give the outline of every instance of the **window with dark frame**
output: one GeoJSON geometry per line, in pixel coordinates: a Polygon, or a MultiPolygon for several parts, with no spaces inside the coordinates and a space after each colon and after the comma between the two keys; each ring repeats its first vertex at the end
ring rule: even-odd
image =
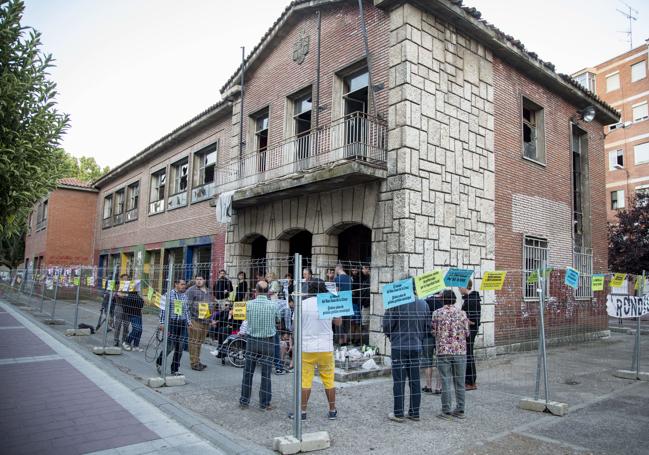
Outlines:
{"type": "Polygon", "coordinates": [[[139,196],[139,182],[135,182],[128,185],[126,199],[127,197],[127,203],[126,222],[133,221],[138,218],[139,196]]]}
{"type": "Polygon", "coordinates": [[[167,210],[170,210],[186,206],[188,198],[187,199],[189,172],[189,162],[187,157],[174,163],[170,167],[170,174],[171,184],[167,204],[167,210]]]}
{"type": "Polygon", "coordinates": [[[165,209],[165,202],[166,172],[166,168],[164,168],[151,174],[150,197],[149,213],[154,214],[163,212],[165,209]]]}
{"type": "Polygon", "coordinates": [[[112,226],[113,195],[109,195],[104,197],[103,206],[103,210],[102,227],[105,228],[112,226]]]}
{"type": "Polygon", "coordinates": [[[113,206],[114,213],[113,218],[113,225],[118,225],[124,223],[125,195],[125,189],[123,188],[114,193],[113,206]]]}
{"type": "Polygon", "coordinates": [[[192,202],[200,201],[208,198],[214,195],[216,175],[216,166],[219,141],[202,149],[194,154],[193,173],[193,179],[192,202]]]}
{"type": "Polygon", "coordinates": [[[544,128],[543,115],[543,110],[540,106],[523,97],[522,113],[523,137],[523,155],[527,158],[545,164],[544,128]]]}
{"type": "Polygon", "coordinates": [[[615,170],[624,167],[624,152],[621,148],[617,150],[609,152],[609,170],[615,170]]]}
{"type": "Polygon", "coordinates": [[[266,154],[268,147],[269,123],[269,111],[267,109],[254,116],[255,132],[255,150],[258,155],[258,166],[257,168],[258,172],[264,172],[266,168],[266,154]]]}
{"type": "Polygon", "coordinates": [[[624,208],[624,190],[615,190],[611,192],[611,209],[613,210],[620,209],[624,208]]]}
{"type": "Polygon", "coordinates": [[[312,125],[312,99],[310,91],[309,93],[298,97],[293,100],[293,116],[294,128],[296,139],[296,144],[297,160],[306,159],[309,155],[310,145],[310,133],[312,125]]]}

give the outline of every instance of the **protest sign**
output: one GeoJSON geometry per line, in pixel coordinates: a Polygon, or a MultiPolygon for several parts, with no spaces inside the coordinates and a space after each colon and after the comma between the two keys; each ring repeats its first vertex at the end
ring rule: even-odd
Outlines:
{"type": "Polygon", "coordinates": [[[415,300],[412,281],[411,279],[405,279],[384,285],[382,291],[384,309],[388,309],[411,302],[415,300]]]}
{"type": "Polygon", "coordinates": [[[148,300],[152,300],[152,299],[154,295],[154,289],[151,287],[149,287],[147,294],[147,296],[148,300]]]}
{"type": "Polygon", "coordinates": [[[336,295],[329,293],[323,293],[317,294],[317,304],[319,316],[319,319],[329,319],[344,316],[349,316],[354,315],[352,303],[352,291],[343,291],[336,295]]]}
{"type": "Polygon", "coordinates": [[[601,274],[596,274],[592,276],[592,291],[602,291],[604,288],[605,275],[601,274]]]}
{"type": "Polygon", "coordinates": [[[439,270],[436,270],[431,272],[415,277],[415,285],[416,293],[419,298],[425,298],[433,294],[437,293],[445,288],[443,271],[439,270]]]}
{"type": "Polygon", "coordinates": [[[580,272],[575,269],[567,266],[566,270],[565,279],[564,281],[566,285],[575,289],[579,288],[579,280],[580,272]]]}
{"type": "Polygon", "coordinates": [[[640,297],[624,295],[613,295],[615,294],[607,296],[607,312],[609,316],[620,318],[637,318],[649,313],[649,295],[647,295],[640,297]]]}
{"type": "Polygon", "coordinates": [[[337,289],[336,284],[335,282],[325,282],[325,286],[328,292],[334,295],[337,295],[338,293],[337,289]]]}
{"type": "Polygon", "coordinates": [[[470,279],[474,270],[466,269],[450,268],[447,272],[444,278],[444,282],[446,287],[456,287],[467,288],[470,279]]]}
{"type": "Polygon", "coordinates": [[[236,320],[241,320],[241,321],[246,319],[246,302],[235,302],[234,301],[232,310],[233,312],[233,319],[236,320]]]}
{"type": "Polygon", "coordinates": [[[621,287],[623,284],[626,278],[626,274],[624,273],[615,273],[613,277],[610,282],[610,287],[617,288],[621,287]]]}
{"type": "Polygon", "coordinates": [[[180,316],[182,315],[183,308],[183,304],[182,300],[176,299],[174,302],[173,311],[175,315],[180,316]]]}
{"type": "Polygon", "coordinates": [[[205,319],[209,318],[210,314],[209,307],[208,303],[204,302],[200,302],[198,305],[198,318],[201,319],[205,319]]]}
{"type": "Polygon", "coordinates": [[[507,272],[503,271],[488,271],[484,273],[481,284],[480,289],[484,291],[493,290],[501,290],[504,284],[507,272]]]}

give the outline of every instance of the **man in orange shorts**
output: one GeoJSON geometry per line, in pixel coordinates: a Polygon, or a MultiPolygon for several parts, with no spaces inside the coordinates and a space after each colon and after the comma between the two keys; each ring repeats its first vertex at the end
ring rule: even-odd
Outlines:
{"type": "MultiPolygon", "coordinates": [[[[325,392],[329,405],[328,418],[333,421],[338,417],[335,402],[334,371],[335,366],[333,341],[332,319],[319,319],[316,294],[328,292],[323,280],[313,280],[309,283],[308,292],[311,296],[302,301],[302,369],[301,420],[306,420],[306,412],[316,366],[324,386],[325,392]]],[[[333,318],[333,324],[339,326],[342,322],[341,318],[333,318]]],[[[293,418],[293,414],[289,414],[289,418],[293,418]]]]}

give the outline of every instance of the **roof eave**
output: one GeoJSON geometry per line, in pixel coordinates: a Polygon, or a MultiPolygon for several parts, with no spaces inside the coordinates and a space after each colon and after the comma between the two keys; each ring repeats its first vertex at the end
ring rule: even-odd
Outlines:
{"type": "Polygon", "coordinates": [[[226,101],[221,101],[208,110],[204,113],[197,116],[191,120],[147,147],[133,157],[127,160],[93,182],[93,186],[99,188],[119,177],[161,151],[176,144],[184,139],[189,135],[196,130],[204,127],[207,123],[231,110],[233,103],[226,101]]]}
{"type": "Polygon", "coordinates": [[[56,189],[62,189],[80,191],[91,192],[95,193],[99,191],[95,188],[91,187],[83,187],[70,185],[62,184],[57,184],[56,189]]]}

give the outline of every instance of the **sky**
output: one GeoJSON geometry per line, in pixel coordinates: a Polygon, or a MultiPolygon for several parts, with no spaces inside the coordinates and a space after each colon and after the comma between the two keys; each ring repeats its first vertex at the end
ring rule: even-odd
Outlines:
{"type": "MultiPolygon", "coordinates": [[[[101,166],[115,167],[219,100],[221,88],[241,62],[241,45],[250,51],[291,1],[289,0],[57,0],[26,0],[26,9],[22,24],[33,27],[42,33],[43,51],[53,54],[56,62],[50,76],[58,85],[58,109],[71,115],[71,126],[61,143],[73,156],[93,156],[101,166]]],[[[628,28],[628,21],[615,10],[626,8],[620,0],[465,0],[464,4],[479,9],[484,19],[523,42],[528,50],[536,52],[542,60],[553,62],[559,72],[570,73],[606,60],[629,49],[626,35],[618,32],[628,28]]],[[[629,0],[629,4],[638,11],[638,20],[633,22],[635,48],[649,37],[649,0],[629,0]]]]}

